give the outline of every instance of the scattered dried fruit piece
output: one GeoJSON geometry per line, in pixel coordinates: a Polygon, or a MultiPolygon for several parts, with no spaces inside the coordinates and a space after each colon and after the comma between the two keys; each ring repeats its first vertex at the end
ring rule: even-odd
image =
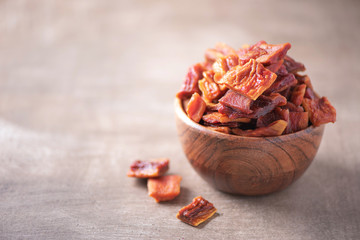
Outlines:
{"type": "Polygon", "coordinates": [[[164,201],[168,201],[173,199],[180,194],[180,183],[182,179],[182,177],[177,175],[169,175],[165,176],[162,176],[158,178],[152,178],[148,179],[147,185],[148,189],[148,195],[154,198],[156,202],[164,201]]]}
{"type": "Polygon", "coordinates": [[[149,178],[162,176],[169,168],[169,159],[167,158],[158,158],[160,159],[155,159],[148,161],[136,160],[138,161],[133,162],[127,174],[128,177],[145,178],[149,178]]]}
{"type": "Polygon", "coordinates": [[[308,112],[310,120],[314,126],[319,126],[326,123],[331,122],[335,123],[336,119],[336,111],[335,109],[330,103],[326,97],[323,97],[319,99],[313,99],[304,98],[303,101],[303,106],[306,112],[308,112]]]}
{"type": "Polygon", "coordinates": [[[217,210],[213,205],[213,204],[207,201],[207,200],[200,196],[199,196],[195,198],[191,201],[193,202],[179,210],[178,214],[175,216],[179,219],[184,222],[193,226],[197,226],[208,219],[215,214],[217,210]]]}
{"type": "Polygon", "coordinates": [[[201,119],[206,109],[206,104],[205,102],[198,93],[194,93],[191,98],[188,104],[187,105],[187,109],[186,111],[189,117],[195,122],[199,122],[201,119]]]}

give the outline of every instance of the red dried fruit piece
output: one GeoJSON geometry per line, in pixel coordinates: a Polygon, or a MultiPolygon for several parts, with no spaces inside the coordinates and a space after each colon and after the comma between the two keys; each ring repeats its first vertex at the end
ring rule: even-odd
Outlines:
{"type": "Polygon", "coordinates": [[[305,91],[304,97],[310,99],[319,99],[318,95],[310,88],[308,86],[305,91]]]}
{"type": "Polygon", "coordinates": [[[279,60],[279,61],[268,66],[266,66],[267,69],[275,73],[280,69],[283,64],[284,60],[279,60]]]}
{"type": "Polygon", "coordinates": [[[284,97],[278,93],[272,93],[268,96],[262,95],[259,99],[253,102],[251,109],[253,110],[253,114],[252,118],[257,118],[266,114],[276,108],[276,107],[285,105],[287,101],[285,97],[284,97]]]}
{"type": "Polygon", "coordinates": [[[132,163],[132,164],[128,173],[127,174],[128,177],[147,178],[158,177],[164,174],[169,168],[169,159],[165,158],[158,158],[160,159],[156,159],[148,161],[144,161],[138,160],[132,163]]]}
{"type": "Polygon", "coordinates": [[[219,97],[221,93],[220,89],[218,85],[218,84],[213,81],[213,75],[214,75],[213,71],[203,72],[204,78],[198,82],[199,88],[203,94],[203,97],[208,101],[206,102],[210,102],[219,97]]]}
{"type": "Polygon", "coordinates": [[[191,96],[194,92],[200,93],[200,91],[198,87],[198,81],[202,78],[202,74],[204,69],[201,63],[197,63],[189,68],[188,72],[186,76],[181,90],[177,93],[177,97],[181,99],[183,99],[191,96]]]}
{"type": "Polygon", "coordinates": [[[311,123],[315,126],[319,126],[326,123],[331,122],[335,123],[336,119],[336,111],[335,109],[330,103],[326,97],[323,97],[319,99],[313,99],[304,98],[302,104],[306,112],[308,112],[311,123]]]}
{"type": "Polygon", "coordinates": [[[284,58],[284,64],[288,72],[295,73],[300,71],[304,71],[306,70],[304,65],[301,63],[297,62],[289,56],[287,54],[284,58]]]}
{"type": "Polygon", "coordinates": [[[302,76],[304,75],[295,74],[296,79],[298,80],[300,84],[306,84],[307,87],[313,89],[313,88],[310,78],[306,75],[302,76]]]}
{"type": "Polygon", "coordinates": [[[187,105],[186,111],[190,119],[191,119],[195,122],[199,122],[201,119],[206,109],[206,104],[205,102],[198,93],[194,93],[191,98],[188,104],[187,105]]]}
{"type": "Polygon", "coordinates": [[[221,104],[217,103],[206,102],[206,112],[211,112],[218,111],[218,109],[220,105],[221,104]]]}
{"type": "Polygon", "coordinates": [[[180,194],[180,183],[182,179],[182,177],[177,175],[166,175],[168,176],[163,176],[158,178],[154,178],[148,179],[147,185],[148,189],[148,194],[149,196],[154,198],[156,202],[164,201],[168,201],[173,199],[180,194]]]}
{"type": "Polygon", "coordinates": [[[283,109],[287,109],[291,112],[304,112],[304,110],[301,106],[297,106],[291,102],[288,101],[286,104],[287,105],[282,106],[283,109]]]}
{"type": "Polygon", "coordinates": [[[307,112],[290,112],[289,115],[288,123],[287,127],[284,132],[284,134],[292,133],[295,132],[299,131],[308,127],[308,123],[309,119],[308,114],[307,112]]]}
{"type": "Polygon", "coordinates": [[[290,101],[296,105],[297,106],[299,106],[301,104],[305,94],[306,86],[305,84],[300,84],[302,85],[297,85],[293,90],[291,96],[290,101]]]}
{"type": "Polygon", "coordinates": [[[289,99],[291,95],[291,88],[288,88],[284,90],[279,93],[287,99],[289,99]]]}
{"type": "Polygon", "coordinates": [[[290,73],[290,74],[283,75],[279,75],[275,81],[265,92],[265,94],[268,94],[272,92],[279,92],[283,91],[288,88],[296,85],[298,81],[296,79],[294,75],[290,73]]]}
{"type": "Polygon", "coordinates": [[[239,55],[240,60],[240,64],[242,65],[246,63],[251,59],[256,59],[256,61],[265,65],[270,65],[282,60],[285,56],[287,52],[291,47],[291,43],[280,44],[276,45],[268,44],[264,41],[260,41],[247,49],[248,50],[244,50],[242,55],[239,55]]]}
{"type": "Polygon", "coordinates": [[[205,53],[205,58],[207,62],[211,63],[215,62],[218,58],[223,57],[229,55],[237,55],[236,51],[225,43],[217,43],[214,49],[207,49],[205,53]]]}
{"type": "Polygon", "coordinates": [[[220,105],[218,109],[219,112],[225,114],[231,118],[257,118],[266,114],[270,112],[279,106],[284,106],[287,102],[286,98],[278,93],[271,93],[270,96],[261,95],[257,100],[253,102],[251,107],[252,113],[249,114],[245,114],[229,107],[225,106],[221,104],[220,105]]]}
{"type": "Polygon", "coordinates": [[[220,112],[214,112],[203,115],[202,119],[206,122],[212,124],[225,123],[234,122],[238,122],[247,123],[251,121],[251,119],[247,118],[240,118],[232,119],[227,116],[227,115],[219,113],[220,112]]]}
{"type": "Polygon", "coordinates": [[[252,111],[250,108],[253,101],[249,98],[234,91],[230,90],[228,90],[224,96],[220,99],[219,98],[219,102],[225,106],[226,106],[244,113],[246,114],[250,114],[252,111]]]}
{"type": "Polygon", "coordinates": [[[242,66],[239,65],[232,68],[218,81],[214,79],[218,84],[225,84],[229,88],[243,95],[248,97],[253,100],[255,100],[267,89],[272,85],[276,78],[276,74],[268,70],[261,64],[252,59],[249,62],[242,66]]]}
{"type": "Polygon", "coordinates": [[[192,202],[188,205],[179,210],[179,211],[176,216],[179,219],[184,222],[193,226],[197,226],[208,219],[215,214],[217,210],[212,203],[208,202],[207,200],[200,196],[194,198],[192,202]]]}
{"type": "Polygon", "coordinates": [[[287,126],[287,122],[283,120],[278,120],[265,127],[257,128],[253,130],[243,130],[238,128],[232,129],[232,134],[233,132],[236,136],[237,135],[248,137],[262,137],[279,136],[283,133],[287,126]]]}
{"type": "Polygon", "coordinates": [[[269,125],[273,122],[279,120],[283,120],[288,121],[289,117],[289,110],[287,109],[283,109],[279,107],[276,107],[274,110],[265,115],[258,118],[256,123],[256,127],[265,127],[269,125]]]}
{"type": "Polygon", "coordinates": [[[238,56],[236,55],[227,55],[229,56],[222,57],[217,59],[215,63],[213,64],[214,76],[214,81],[218,83],[219,80],[232,68],[238,65],[238,56]]]}

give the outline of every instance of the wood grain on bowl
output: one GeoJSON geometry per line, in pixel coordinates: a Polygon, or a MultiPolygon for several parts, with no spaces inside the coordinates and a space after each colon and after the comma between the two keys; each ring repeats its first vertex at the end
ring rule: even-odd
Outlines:
{"type": "Polygon", "coordinates": [[[188,118],[184,111],[180,100],[176,99],[175,103],[176,115],[176,121],[179,138],[186,156],[193,167],[200,175],[201,177],[214,187],[222,191],[235,194],[252,195],[260,195],[267,194],[284,189],[300,177],[305,171],[311,163],[315,156],[321,141],[324,129],[324,125],[317,127],[309,127],[301,131],[295,133],[274,137],[245,137],[226,134],[210,130],[201,125],[194,122],[188,118]]]}

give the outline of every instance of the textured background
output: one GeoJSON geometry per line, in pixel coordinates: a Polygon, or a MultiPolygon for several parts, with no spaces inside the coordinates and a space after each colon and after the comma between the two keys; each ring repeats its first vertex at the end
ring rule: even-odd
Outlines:
{"type": "Polygon", "coordinates": [[[360,69],[359,65],[360,47],[360,1],[100,1],[1,1],[0,3],[0,239],[241,239],[360,239],[360,233],[360,126],[360,69]],[[288,54],[304,64],[316,90],[322,95],[327,96],[337,109],[337,122],[327,126],[321,147],[313,163],[303,177],[287,190],[264,197],[249,197],[233,196],[216,191],[206,184],[194,171],[186,160],[176,136],[173,108],[173,99],[183,80],[188,66],[201,60],[205,50],[221,40],[236,48],[245,43],[254,43],[261,39],[274,43],[291,42],[293,47],[288,54]],[[172,202],[157,204],[147,195],[146,182],[125,177],[132,160],[169,156],[172,162],[170,172],[183,175],[181,195],[172,202]],[[190,227],[175,218],[177,211],[198,195],[204,196],[218,208],[219,215],[200,228],[190,227]]]}

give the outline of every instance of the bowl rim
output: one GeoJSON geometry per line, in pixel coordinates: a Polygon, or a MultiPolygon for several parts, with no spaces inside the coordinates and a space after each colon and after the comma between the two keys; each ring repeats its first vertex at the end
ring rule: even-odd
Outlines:
{"type": "Polygon", "coordinates": [[[280,138],[284,140],[288,138],[299,137],[314,131],[318,129],[324,128],[324,124],[317,127],[315,127],[312,125],[302,130],[292,133],[278,136],[262,137],[247,137],[243,136],[224,133],[219,132],[211,130],[202,125],[191,120],[187,115],[183,107],[183,104],[181,99],[177,97],[175,97],[175,112],[178,117],[187,125],[200,131],[218,138],[225,139],[231,139],[238,140],[242,139],[251,140],[255,140],[268,139],[266,140],[276,139],[280,138]]]}

